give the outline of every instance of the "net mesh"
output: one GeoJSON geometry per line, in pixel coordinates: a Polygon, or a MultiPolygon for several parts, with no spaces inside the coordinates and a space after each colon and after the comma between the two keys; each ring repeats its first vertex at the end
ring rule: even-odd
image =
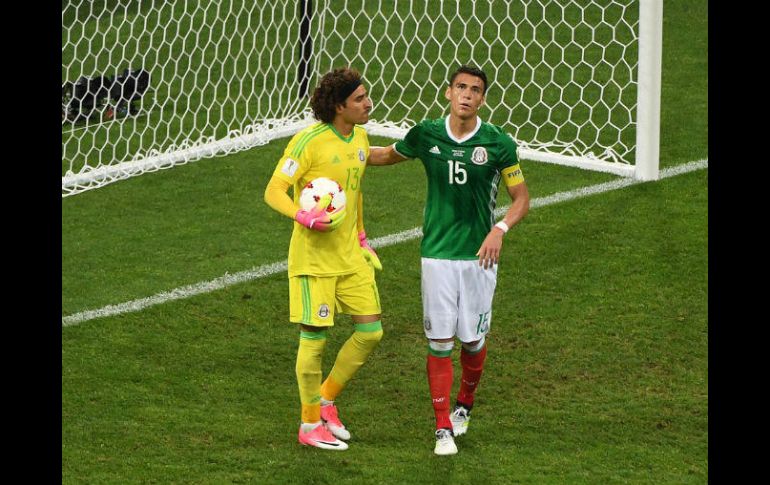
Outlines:
{"type": "MultiPolygon", "coordinates": [[[[447,103],[443,95],[450,73],[461,64],[473,63],[485,70],[491,82],[481,117],[505,128],[522,147],[523,158],[569,157],[596,161],[599,166],[631,165],[634,157],[638,53],[638,0],[537,0],[452,0],[325,0],[313,2],[310,29],[313,51],[308,68],[310,90],[325,71],[348,64],[361,71],[375,105],[368,127],[370,133],[398,137],[416,121],[447,115],[447,103]]],[[[289,135],[313,122],[306,98],[299,96],[301,2],[282,0],[259,2],[232,0],[190,1],[78,1],[62,2],[62,197],[68,196],[118,180],[212,156],[225,155],[289,135]],[[127,71],[144,71],[150,76],[146,92],[124,83],[113,97],[120,76],[127,71]]]]}

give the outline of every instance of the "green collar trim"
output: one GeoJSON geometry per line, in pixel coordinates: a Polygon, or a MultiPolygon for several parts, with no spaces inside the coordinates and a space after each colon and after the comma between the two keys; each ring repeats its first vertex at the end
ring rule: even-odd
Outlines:
{"type": "Polygon", "coordinates": [[[335,135],[340,138],[343,142],[348,143],[349,143],[353,140],[355,133],[355,125],[354,125],[350,135],[347,138],[340,134],[336,129],[333,124],[329,123],[328,125],[335,135]]]}

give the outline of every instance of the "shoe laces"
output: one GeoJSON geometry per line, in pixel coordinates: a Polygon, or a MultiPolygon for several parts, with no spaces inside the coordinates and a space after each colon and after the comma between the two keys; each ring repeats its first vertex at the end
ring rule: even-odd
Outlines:
{"type": "Polygon", "coordinates": [[[324,414],[326,414],[331,418],[338,418],[338,411],[335,405],[331,404],[328,404],[323,406],[324,414]]]}
{"type": "Polygon", "coordinates": [[[322,418],[326,421],[330,422],[336,426],[341,426],[342,424],[339,419],[338,414],[338,410],[335,405],[331,404],[322,406],[322,418]]]}
{"type": "Polygon", "coordinates": [[[451,429],[442,428],[437,430],[435,434],[437,440],[445,440],[451,438],[453,438],[453,434],[451,429]]]}
{"type": "Polygon", "coordinates": [[[463,418],[467,418],[469,414],[469,412],[465,407],[461,406],[457,406],[453,412],[454,415],[463,418]]]}
{"type": "Polygon", "coordinates": [[[334,442],[336,439],[327,427],[323,424],[321,424],[309,433],[315,434],[315,439],[320,439],[324,441],[334,442]]]}

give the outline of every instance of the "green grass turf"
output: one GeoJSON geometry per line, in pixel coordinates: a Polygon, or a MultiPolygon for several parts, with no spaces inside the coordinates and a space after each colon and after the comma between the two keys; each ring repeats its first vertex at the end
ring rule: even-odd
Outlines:
{"type": "MultiPolygon", "coordinates": [[[[354,434],[350,450],[338,454],[303,448],[296,441],[299,407],[294,370],[297,330],[288,323],[288,284],[285,273],[240,284],[219,291],[62,328],[62,483],[523,483],[540,484],[651,483],[705,483],[708,479],[708,211],[708,170],[701,171],[532,210],[528,217],[505,238],[487,362],[469,434],[458,439],[460,455],[441,459],[433,456],[433,421],[424,368],[426,349],[421,323],[418,239],[378,250],[386,270],[378,274],[386,337],[340,398],[341,415],[354,434]]],[[[291,223],[262,202],[263,188],[287,140],[277,140],[266,146],[134,178],[62,200],[62,315],[119,303],[285,259],[291,223]]],[[[707,3],[677,2],[665,4],[661,158],[662,167],[708,157],[707,3]]],[[[370,168],[364,181],[367,232],[374,238],[421,225],[425,181],[418,161],[385,168],[370,168]]],[[[522,165],[533,198],[611,180],[613,176],[524,161],[522,165]]],[[[331,332],[324,361],[325,372],[350,329],[345,316],[331,332]]]]}
{"type": "MultiPolygon", "coordinates": [[[[386,268],[378,277],[384,311],[385,340],[338,401],[354,437],[348,452],[323,456],[324,466],[307,466],[318,454],[294,442],[299,413],[293,369],[298,330],[285,322],[288,309],[285,273],[243,284],[221,291],[64,329],[62,335],[62,428],[63,476],[66,483],[141,481],[200,483],[235,482],[290,483],[304,476],[311,483],[378,483],[395,476],[402,483],[432,483],[443,468],[458,482],[486,476],[493,483],[704,483],[707,470],[707,278],[706,172],[700,172],[536,210],[505,242],[496,298],[488,362],[469,434],[457,440],[462,452],[455,461],[437,462],[432,455],[432,415],[424,372],[425,344],[420,323],[418,240],[380,250],[386,268]]],[[[328,373],[334,354],[350,331],[344,316],[330,333],[324,368],[328,373]]]]}

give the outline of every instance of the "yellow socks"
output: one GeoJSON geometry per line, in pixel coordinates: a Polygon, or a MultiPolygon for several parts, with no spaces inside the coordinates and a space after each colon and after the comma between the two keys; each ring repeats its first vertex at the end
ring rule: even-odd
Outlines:
{"type": "Polygon", "coordinates": [[[381,321],[363,324],[355,324],[355,331],[342,347],[337,356],[333,368],[321,387],[321,395],[325,401],[333,401],[344,388],[347,383],[364,363],[380,341],[383,335],[381,321]]]}
{"type": "Polygon", "coordinates": [[[302,410],[301,415],[303,423],[314,423],[320,421],[320,393],[322,373],[322,355],[326,342],[327,330],[311,332],[301,331],[296,363],[296,373],[302,410]]]}
{"type": "Polygon", "coordinates": [[[296,373],[302,410],[301,414],[303,423],[315,423],[321,420],[320,412],[321,398],[328,401],[333,401],[340,393],[376,347],[383,336],[381,321],[362,324],[355,324],[355,330],[351,336],[343,345],[336,358],[335,363],[326,380],[321,385],[322,375],[322,357],[327,338],[327,331],[308,332],[302,331],[300,335],[296,364],[296,373]]]}

